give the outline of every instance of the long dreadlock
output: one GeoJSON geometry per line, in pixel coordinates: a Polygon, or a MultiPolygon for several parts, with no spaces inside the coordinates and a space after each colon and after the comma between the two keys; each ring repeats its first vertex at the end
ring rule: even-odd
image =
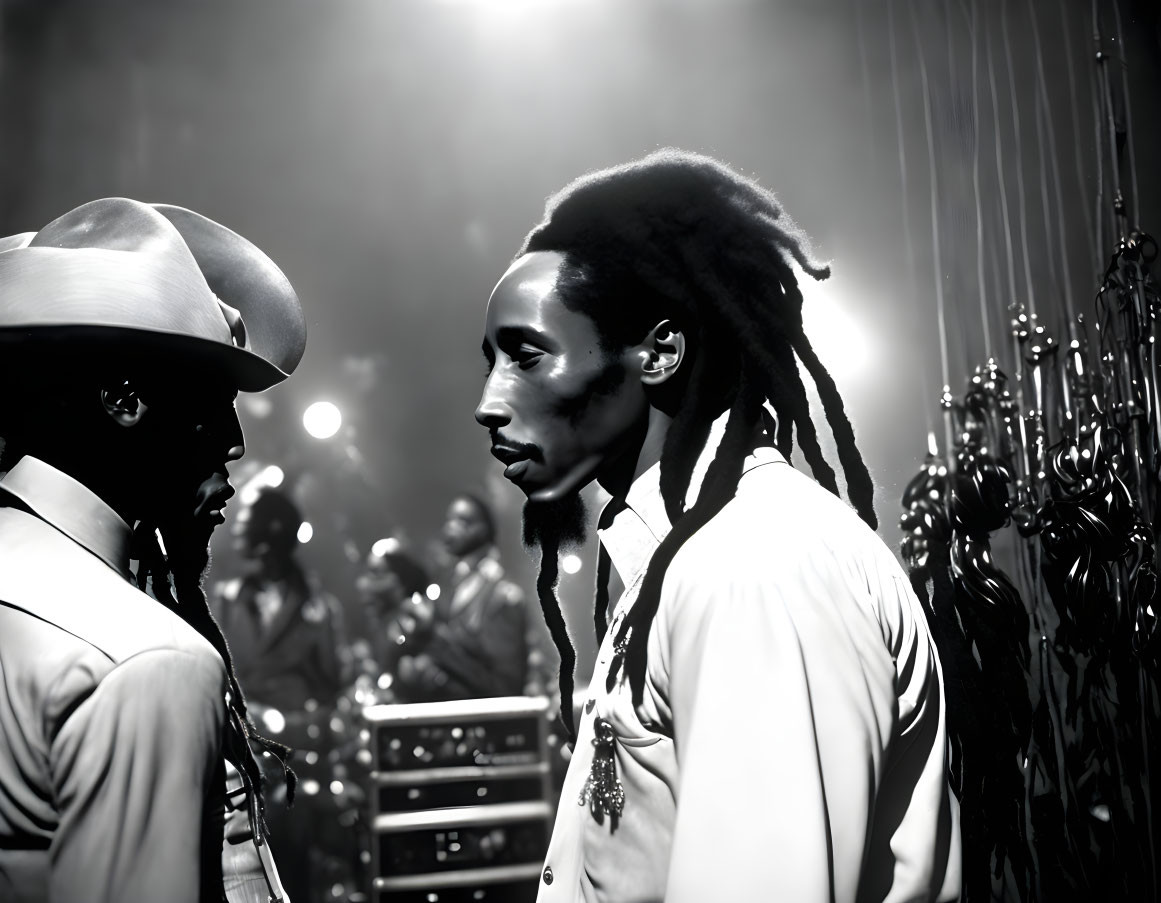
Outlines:
{"type": "Polygon", "coordinates": [[[246,788],[251,819],[255,829],[265,828],[265,798],[263,790],[263,775],[251,744],[258,746],[277,761],[282,769],[286,783],[288,804],[293,803],[298,778],[287,763],[291,752],[290,748],[259,733],[250,717],[243,692],[237,677],[229,647],[220,626],[213,615],[199,573],[183,573],[174,566],[158,543],[156,529],[143,523],[134,532],[134,543],[139,562],[136,579],[139,588],[173,611],[210,643],[220,656],[225,666],[228,682],[228,723],[223,746],[224,756],[238,771],[246,788]]]}
{"type": "MultiPolygon", "coordinates": [[[[684,543],[722,509],[734,495],[759,423],[770,425],[766,405],[774,410],[774,444],[789,459],[795,439],[816,480],[837,496],[837,478],[820,447],[798,361],[813,380],[836,443],[851,503],[865,522],[876,528],[872,481],[859,451],[838,390],[802,329],[802,296],[792,265],[818,280],[829,277],[829,268],[811,257],[806,235],[786,216],[773,193],[710,157],[667,148],[630,163],[582,176],[548,200],[544,219],[530,232],[517,256],[536,251],[555,251],[564,256],[556,290],[565,307],[591,317],[607,351],[631,345],[664,318],[673,321],[687,338],[688,372],[671,381],[676,395],[661,456],[659,488],[673,528],[651,557],[638,598],[615,638],[625,645],[624,667],[636,703],[642,702],[648,637],[667,568],[684,543]],[[685,507],[694,468],[717,416],[728,410],[725,433],[691,509],[685,507]]],[[[574,658],[554,591],[556,568],[545,549],[537,588],[562,659],[562,689],[574,658]]],[[[609,561],[602,549],[599,561],[594,620],[599,643],[607,631],[609,561]]]]}

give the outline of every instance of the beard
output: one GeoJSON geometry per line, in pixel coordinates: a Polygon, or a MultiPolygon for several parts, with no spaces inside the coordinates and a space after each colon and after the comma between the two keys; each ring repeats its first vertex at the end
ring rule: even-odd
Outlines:
{"type": "Polygon", "coordinates": [[[554,553],[562,549],[574,549],[582,545],[587,537],[588,521],[587,508],[581,494],[577,492],[552,502],[526,502],[523,509],[522,542],[529,551],[536,549],[554,553]]]}
{"type": "Polygon", "coordinates": [[[136,549],[135,556],[141,561],[137,580],[138,586],[156,599],[172,607],[179,602],[182,596],[193,592],[204,598],[202,592],[203,582],[210,565],[210,553],[206,531],[192,524],[156,527],[145,521],[138,523],[134,538],[136,549]]]}

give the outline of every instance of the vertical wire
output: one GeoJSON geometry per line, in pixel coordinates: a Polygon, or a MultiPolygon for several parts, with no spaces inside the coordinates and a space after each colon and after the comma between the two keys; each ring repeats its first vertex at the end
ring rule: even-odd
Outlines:
{"type": "MultiPolygon", "coordinates": [[[[1039,186],[1043,223],[1044,249],[1054,301],[1061,297],[1060,273],[1057,266],[1056,249],[1052,234],[1052,216],[1049,186],[1049,165],[1047,145],[1051,143],[1051,135],[1045,138],[1045,123],[1050,114],[1046,93],[1041,92],[1043,63],[1039,42],[1039,29],[1036,22],[1036,13],[1029,0],[1029,9],[1037,69],[1036,83],[1034,89],[1034,118],[1039,178],[1039,186]]],[[[1069,321],[1071,319],[1071,304],[1067,308],[1069,321]]],[[[1061,219],[1058,212],[1057,223],[1061,219]]],[[[1056,305],[1049,305],[1051,310],[1056,305]]]]}
{"type": "MultiPolygon", "coordinates": [[[[1085,178],[1081,151],[1082,145],[1080,114],[1074,68],[1075,64],[1069,25],[1072,19],[1068,5],[1068,0],[1061,0],[1059,20],[1062,25],[1062,43],[1065,55],[1065,70],[1070,102],[1069,110],[1073,136],[1074,158],[1076,169],[1076,187],[1082,198],[1085,190],[1085,178]]],[[[1082,214],[1086,239],[1090,248],[1094,245],[1095,238],[1091,214],[1087,204],[1082,203],[1078,206],[1082,214]]],[[[1086,273],[1085,278],[1091,275],[1086,273]]]]}
{"type": "Polygon", "coordinates": [[[893,1],[888,0],[887,7],[888,31],[892,83],[901,187],[903,228],[908,277],[913,280],[916,268],[914,248],[909,221],[909,212],[908,169],[906,159],[906,147],[904,138],[902,104],[898,73],[898,64],[893,13],[893,1]]]}
{"type": "Polygon", "coordinates": [[[1012,119],[1016,166],[1017,190],[1019,209],[1019,222],[1028,313],[1030,317],[1035,316],[1036,307],[1027,234],[1027,218],[1023,169],[1022,144],[1018,100],[1016,90],[1016,83],[1007,22],[1006,10],[1001,9],[1000,18],[1002,39],[1008,77],[1009,96],[1012,119]]]}
{"type": "Polygon", "coordinates": [[[973,137],[973,160],[972,173],[976,223],[977,267],[977,278],[979,303],[984,340],[986,358],[993,359],[990,320],[988,310],[988,292],[984,270],[984,237],[980,177],[980,133],[978,77],[978,0],[971,0],[970,7],[973,137]]]}
{"type": "MultiPolygon", "coordinates": [[[[910,198],[905,136],[903,124],[903,108],[899,77],[898,51],[896,41],[893,0],[887,0],[887,29],[898,158],[902,206],[902,220],[907,279],[912,292],[916,289],[917,266],[909,210],[910,198]]],[[[932,411],[930,393],[924,380],[923,385],[924,411],[932,411]]],[[[950,445],[947,450],[950,456],[950,445]]]]}
{"type": "Polygon", "coordinates": [[[872,167],[877,170],[876,160],[878,143],[875,138],[875,118],[869,66],[866,45],[866,25],[863,10],[864,0],[856,0],[855,4],[857,40],[864,93],[865,120],[868,128],[872,167]]]}
{"type": "MultiPolygon", "coordinates": [[[[941,360],[941,370],[943,385],[950,386],[945,304],[943,285],[939,222],[937,177],[931,109],[931,96],[927,69],[919,27],[914,6],[910,6],[911,25],[919,62],[924,104],[923,105],[928,157],[933,252],[934,256],[934,277],[941,360]]],[[[945,420],[945,437],[949,467],[953,457],[953,443],[952,428],[949,420],[945,420]]]]}
{"type": "Polygon", "coordinates": [[[1123,37],[1121,15],[1117,1],[1111,3],[1113,10],[1117,41],[1122,57],[1118,62],[1121,75],[1125,122],[1126,148],[1129,170],[1132,205],[1130,217],[1126,219],[1129,226],[1140,226],[1140,217],[1137,176],[1134,153],[1130,95],[1127,71],[1127,60],[1123,57],[1126,52],[1123,37]]]}
{"type": "Polygon", "coordinates": [[[1102,128],[1108,142],[1109,160],[1108,173],[1113,204],[1110,208],[1113,242],[1118,241],[1122,236],[1118,236],[1119,226],[1116,211],[1116,199],[1121,196],[1121,191],[1118,155],[1116,147],[1116,127],[1115,116],[1108,73],[1108,55],[1103,51],[1098,3],[1094,0],[1093,5],[1093,35],[1097,50],[1097,77],[1099,101],[1101,106],[1101,115],[1098,124],[1098,148],[1100,148],[1102,128]]]}
{"type": "MultiPolygon", "coordinates": [[[[986,36],[985,44],[991,100],[995,125],[995,151],[997,175],[1005,240],[1008,292],[1010,303],[1015,304],[1017,298],[1012,231],[1003,160],[1002,136],[999,121],[999,107],[990,36],[986,36]]],[[[1019,354],[1017,354],[1016,373],[1020,370],[1019,354]]]]}
{"type": "MultiPolygon", "coordinates": [[[[1070,325],[1075,321],[1075,312],[1071,280],[1068,273],[1068,258],[1064,221],[1064,207],[1059,164],[1055,140],[1055,128],[1048,95],[1040,30],[1032,0],[1028,0],[1037,70],[1037,87],[1038,107],[1042,112],[1048,132],[1048,147],[1056,204],[1057,243],[1060,254],[1060,265],[1063,277],[1063,290],[1067,320],[1070,325]]],[[[1049,220],[1045,221],[1045,237],[1050,251],[1052,247],[1052,239],[1049,233],[1049,220]]],[[[1055,262],[1052,269],[1055,273],[1055,262]]]]}
{"type": "Polygon", "coordinates": [[[1090,81],[1093,111],[1094,137],[1097,177],[1097,189],[1095,201],[1095,220],[1098,280],[1102,277],[1105,269],[1104,208],[1104,158],[1102,128],[1103,120],[1104,93],[1101,84],[1101,78],[1099,16],[1097,0],[1092,0],[1091,6],[1092,22],[1092,31],[1090,37],[1092,44],[1092,54],[1097,64],[1090,69],[1090,81]]]}

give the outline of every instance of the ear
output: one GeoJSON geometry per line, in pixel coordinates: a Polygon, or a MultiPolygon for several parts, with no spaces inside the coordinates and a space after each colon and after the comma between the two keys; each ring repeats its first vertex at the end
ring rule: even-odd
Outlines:
{"type": "Polygon", "coordinates": [[[663,320],[650,331],[640,345],[643,355],[641,379],[646,386],[656,386],[665,383],[677,372],[684,359],[686,352],[686,337],[670,320],[663,320]]]}
{"type": "Polygon", "coordinates": [[[113,388],[102,388],[100,394],[102,404],[107,414],[118,424],[125,427],[132,427],[139,423],[148,409],[147,405],[142,401],[136,388],[132,385],[130,380],[123,380],[113,388]]]}

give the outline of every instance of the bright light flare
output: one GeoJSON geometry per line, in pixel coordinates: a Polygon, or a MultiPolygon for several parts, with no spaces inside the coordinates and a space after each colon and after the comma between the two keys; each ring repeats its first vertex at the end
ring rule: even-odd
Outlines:
{"type": "Polygon", "coordinates": [[[342,417],[341,412],[335,404],[325,401],[320,401],[312,404],[306,409],[303,415],[303,424],[307,432],[312,436],[319,439],[329,439],[337,433],[342,424],[342,417]]]}
{"type": "Polygon", "coordinates": [[[300,543],[307,543],[313,538],[313,527],[309,522],[305,521],[298,528],[297,537],[300,543]]]}
{"type": "Polygon", "coordinates": [[[265,728],[271,733],[276,734],[280,733],[285,729],[286,723],[285,718],[279,710],[271,708],[262,712],[261,719],[265,728]]]}
{"type": "Polygon", "coordinates": [[[577,573],[581,570],[582,564],[581,558],[575,554],[567,554],[561,558],[561,568],[567,574],[572,575],[577,573]]]}
{"type": "Polygon", "coordinates": [[[842,303],[842,288],[829,280],[820,283],[802,273],[799,284],[804,298],[802,310],[805,331],[820,360],[835,379],[841,391],[864,376],[874,357],[870,342],[871,332],[851,314],[851,305],[842,303]]]}

